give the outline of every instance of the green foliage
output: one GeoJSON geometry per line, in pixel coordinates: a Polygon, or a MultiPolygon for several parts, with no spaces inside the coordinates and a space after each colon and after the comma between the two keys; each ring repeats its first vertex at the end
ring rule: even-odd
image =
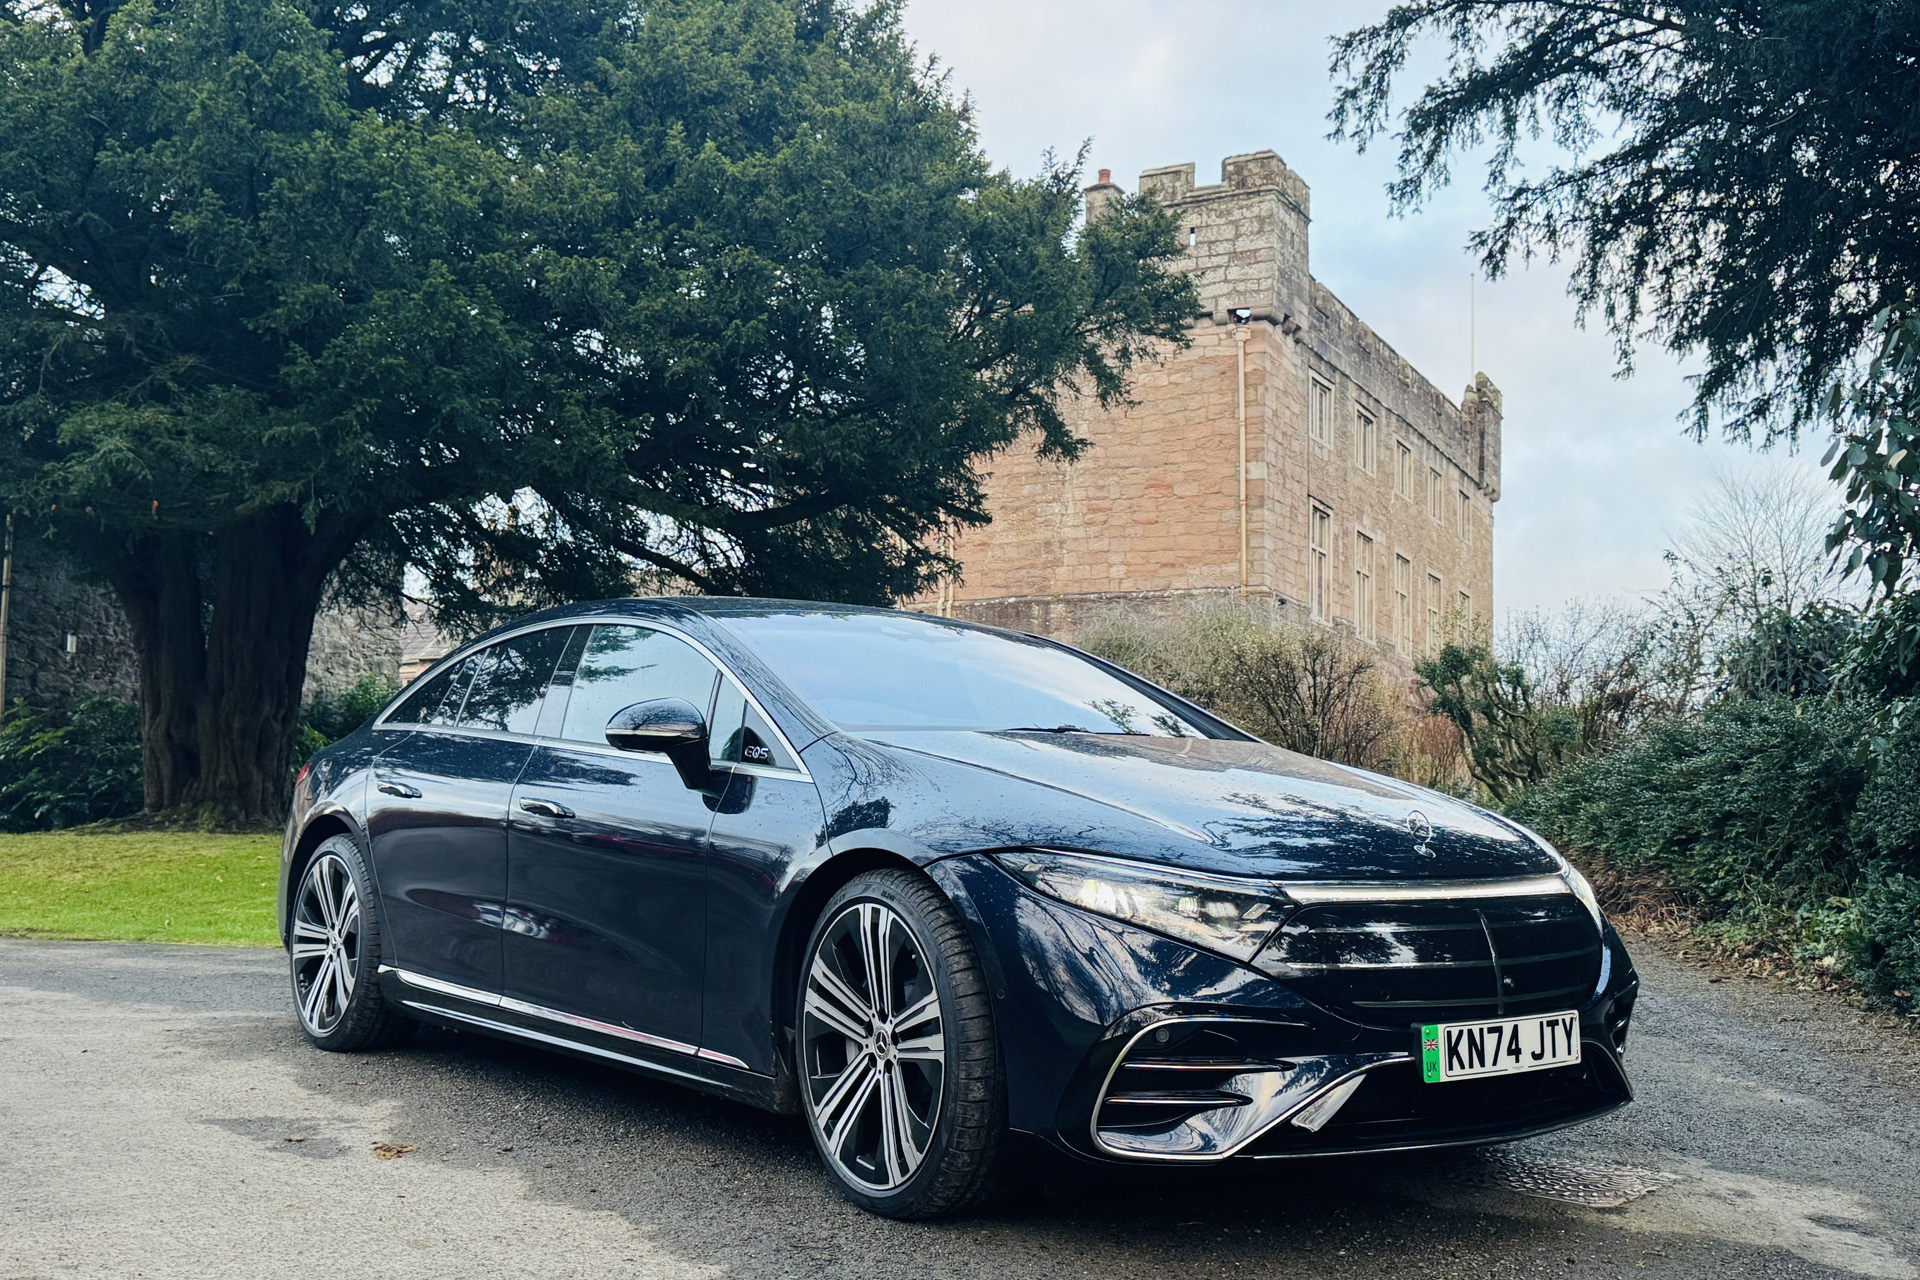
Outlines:
{"type": "Polygon", "coordinates": [[[1851,548],[1844,566],[1848,574],[1864,569],[1872,586],[1892,595],[1920,550],[1920,314],[1910,310],[1920,299],[1910,296],[1880,313],[1872,324],[1881,345],[1865,371],[1849,392],[1835,384],[1829,407],[1845,426],[1829,448],[1826,461],[1831,464],[1831,478],[1845,486],[1846,505],[1828,538],[1829,548],[1851,548]]]}
{"type": "Polygon", "coordinates": [[[1816,602],[1798,611],[1774,610],[1761,615],[1748,630],[1731,638],[1718,655],[1720,686],[1723,694],[1746,697],[1777,695],[1789,697],[1822,696],[1831,690],[1835,671],[1851,650],[1860,629],[1860,612],[1851,608],[1816,602]]]}
{"type": "Polygon", "coordinates": [[[1648,868],[1722,914],[1793,908],[1849,893],[1862,878],[1863,866],[1851,837],[1853,814],[1870,775],[1858,746],[1865,716],[1859,709],[1822,700],[1765,697],[1722,700],[1695,716],[1658,719],[1610,750],[1580,761],[1518,797],[1508,811],[1568,848],[1603,850],[1609,861],[1627,870],[1648,868]]]}
{"type": "Polygon", "coordinates": [[[343,691],[331,693],[323,690],[309,705],[298,728],[294,756],[295,765],[303,762],[317,751],[353,732],[379,712],[399,692],[400,686],[396,680],[381,674],[368,674],[343,691]]]}
{"type": "Polygon", "coordinates": [[[1061,456],[1077,450],[1061,405],[1079,393],[1113,404],[1158,342],[1181,342],[1196,303],[1170,215],[1141,199],[1080,230],[1077,165],[1055,164],[1028,182],[989,168],[964,102],[917,63],[892,4],[858,8],[825,0],[401,0],[337,7],[258,0],[0,0],[0,503],[115,586],[143,647],[150,793],[163,805],[232,803],[265,817],[281,797],[310,617],[343,561],[417,565],[455,623],[631,588],[637,571],[701,589],[885,602],[952,570],[940,534],[985,518],[976,463],[1024,439],[1061,456]],[[247,794],[207,794],[203,776],[247,794]]]}
{"type": "Polygon", "coordinates": [[[1858,925],[1852,940],[1852,972],[1868,995],[1880,1002],[1905,1010],[1920,1007],[1920,906],[1920,876],[1898,872],[1880,872],[1859,893],[1855,902],[1858,925]]]}
{"type": "Polygon", "coordinates": [[[1581,717],[1573,707],[1541,705],[1523,667],[1497,661],[1485,640],[1454,640],[1415,664],[1416,673],[1431,691],[1430,711],[1456,725],[1466,746],[1468,766],[1475,782],[1497,803],[1503,803],[1521,789],[1548,776],[1586,748],[1581,717]]]}
{"type": "Polygon", "coordinates": [[[0,727],[0,833],[61,828],[138,813],[142,803],[140,732],[138,709],[102,695],[84,699],[68,714],[13,704],[0,727]]]}

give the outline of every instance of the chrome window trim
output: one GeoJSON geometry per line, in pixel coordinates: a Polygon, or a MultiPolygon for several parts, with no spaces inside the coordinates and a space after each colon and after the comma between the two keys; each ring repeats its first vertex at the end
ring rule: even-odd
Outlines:
{"type": "MultiPolygon", "coordinates": [[[[416,677],[415,684],[436,676],[443,666],[533,631],[563,627],[606,625],[635,626],[673,636],[694,648],[715,667],[723,679],[731,680],[777,738],[797,767],[791,770],[722,761],[713,762],[716,769],[723,767],[760,776],[812,780],[800,754],[749,686],[711,648],[697,638],[671,625],[628,618],[598,618],[590,619],[550,620],[519,627],[494,636],[482,646],[457,649],[416,677]]],[[[664,752],[626,752],[608,746],[565,739],[455,725],[389,724],[388,717],[404,700],[405,690],[375,720],[371,728],[423,732],[441,732],[543,745],[562,745],[629,759],[638,756],[666,761],[664,752]]]]}
{"type": "Polygon", "coordinates": [[[1529,877],[1465,880],[1279,882],[1277,888],[1296,904],[1357,903],[1463,900],[1572,894],[1571,886],[1557,873],[1529,877]]]}

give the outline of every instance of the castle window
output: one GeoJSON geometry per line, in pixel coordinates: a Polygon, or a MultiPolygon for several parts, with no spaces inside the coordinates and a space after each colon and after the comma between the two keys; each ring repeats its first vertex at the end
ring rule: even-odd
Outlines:
{"type": "Polygon", "coordinates": [[[1356,412],[1354,428],[1354,464],[1363,471],[1372,474],[1376,469],[1376,452],[1377,430],[1375,420],[1365,412],[1356,412]]]}
{"type": "Polygon", "coordinates": [[[1355,630],[1361,639],[1370,640],[1375,636],[1374,567],[1374,540],[1366,534],[1356,531],[1355,546],[1355,630]]]}
{"type": "Polygon", "coordinates": [[[1415,471],[1413,450],[1403,441],[1396,441],[1396,452],[1395,486],[1397,495],[1410,501],[1414,500],[1415,471]]]}
{"type": "Polygon", "coordinates": [[[1194,247],[1197,243],[1197,227],[1192,227],[1189,231],[1189,247],[1194,247]]]}
{"type": "Polygon", "coordinates": [[[1310,510],[1310,525],[1308,577],[1308,599],[1310,616],[1316,621],[1325,622],[1329,619],[1331,517],[1329,511],[1315,504],[1310,510]]]}
{"type": "Polygon", "coordinates": [[[1402,654],[1411,654],[1413,646],[1413,565],[1407,557],[1396,554],[1394,565],[1394,589],[1395,593],[1394,624],[1395,645],[1402,654]]]}
{"type": "Polygon", "coordinates": [[[1329,384],[1316,377],[1310,380],[1311,398],[1309,417],[1309,435],[1314,441],[1323,445],[1330,445],[1332,440],[1333,390],[1329,384]]]}
{"type": "Polygon", "coordinates": [[[1469,592],[1461,591],[1458,595],[1458,607],[1463,624],[1474,616],[1471,596],[1469,592]]]}
{"type": "Polygon", "coordinates": [[[1427,580],[1425,638],[1425,652],[1432,653],[1437,648],[1442,632],[1442,615],[1443,581],[1438,575],[1429,574],[1427,580]]]}
{"type": "Polygon", "coordinates": [[[1441,471],[1437,468],[1429,468],[1428,487],[1427,495],[1429,517],[1438,524],[1443,518],[1443,479],[1441,471]]]}
{"type": "Polygon", "coordinates": [[[1461,489],[1457,493],[1458,509],[1458,534],[1463,541],[1471,542],[1471,524],[1472,516],[1471,497],[1467,490],[1461,489]]]}

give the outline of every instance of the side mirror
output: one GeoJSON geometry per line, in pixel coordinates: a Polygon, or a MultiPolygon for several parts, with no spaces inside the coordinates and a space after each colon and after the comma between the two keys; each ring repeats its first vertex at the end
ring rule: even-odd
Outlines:
{"type": "Polygon", "coordinates": [[[710,782],[708,727],[701,712],[689,702],[675,698],[660,698],[633,704],[615,713],[606,726],[605,736],[609,744],[623,751],[652,751],[666,754],[689,789],[700,789],[710,782]]]}

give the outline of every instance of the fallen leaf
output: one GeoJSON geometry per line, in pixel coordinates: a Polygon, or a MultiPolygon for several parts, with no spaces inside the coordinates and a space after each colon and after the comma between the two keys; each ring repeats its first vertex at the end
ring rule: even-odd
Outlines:
{"type": "Polygon", "coordinates": [[[373,1154],[380,1159],[396,1159],[406,1154],[418,1150],[418,1144],[406,1144],[374,1143],[373,1148],[373,1154]]]}

